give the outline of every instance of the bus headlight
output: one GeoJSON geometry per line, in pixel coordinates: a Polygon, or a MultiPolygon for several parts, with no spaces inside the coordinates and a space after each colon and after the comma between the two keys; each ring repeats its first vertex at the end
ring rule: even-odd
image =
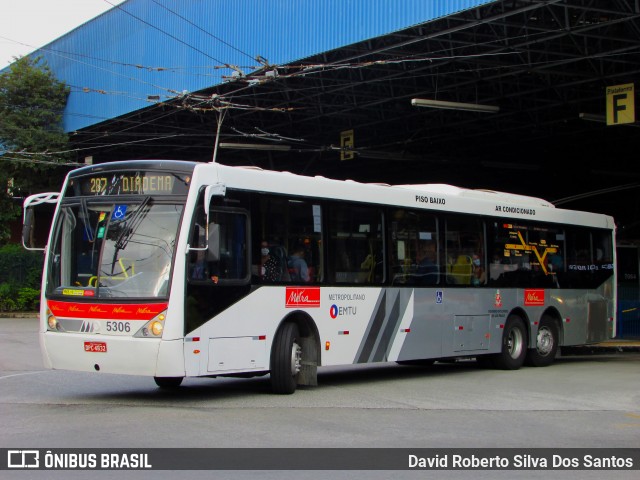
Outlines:
{"type": "Polygon", "coordinates": [[[61,323],[57,318],[53,312],[47,307],[46,313],[47,323],[47,331],[56,331],[63,332],[65,331],[61,323]]]}
{"type": "Polygon", "coordinates": [[[150,325],[149,331],[155,336],[161,336],[163,331],[164,327],[163,323],[159,321],[153,321],[150,325]]]}
{"type": "Polygon", "coordinates": [[[151,320],[146,323],[133,337],[140,338],[157,338],[161,337],[164,330],[165,312],[159,314],[151,320]]]}

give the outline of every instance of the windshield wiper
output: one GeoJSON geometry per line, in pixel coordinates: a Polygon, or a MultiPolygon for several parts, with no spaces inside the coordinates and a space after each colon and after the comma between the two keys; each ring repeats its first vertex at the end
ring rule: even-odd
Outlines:
{"type": "Polygon", "coordinates": [[[134,234],[146,215],[145,211],[145,207],[150,203],[151,197],[145,197],[143,201],[140,204],[138,208],[124,224],[120,233],[115,242],[115,250],[116,252],[125,248],[133,234],[134,234]]]}

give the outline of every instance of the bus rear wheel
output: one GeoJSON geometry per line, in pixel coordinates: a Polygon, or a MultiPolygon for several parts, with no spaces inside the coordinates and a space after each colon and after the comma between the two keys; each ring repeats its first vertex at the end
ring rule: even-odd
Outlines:
{"type": "Polygon", "coordinates": [[[279,394],[291,394],[295,392],[297,385],[297,377],[301,369],[302,359],[302,350],[298,326],[294,323],[285,323],[277,333],[273,348],[271,360],[271,383],[273,392],[279,394]]]}
{"type": "Polygon", "coordinates": [[[542,367],[550,365],[554,360],[557,352],[559,339],[558,327],[552,318],[547,316],[542,316],[536,337],[536,344],[535,348],[531,349],[527,352],[526,364],[531,366],[542,367]]]}
{"type": "Polygon", "coordinates": [[[493,363],[496,368],[506,370],[517,370],[523,365],[527,351],[527,334],[525,325],[521,318],[515,315],[510,315],[507,320],[503,333],[501,353],[496,354],[493,358],[493,363]]]}

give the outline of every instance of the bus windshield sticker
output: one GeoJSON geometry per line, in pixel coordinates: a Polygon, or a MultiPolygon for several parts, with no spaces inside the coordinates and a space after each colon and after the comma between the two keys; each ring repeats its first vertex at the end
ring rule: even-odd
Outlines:
{"type": "Polygon", "coordinates": [[[112,214],[112,220],[120,220],[124,218],[126,213],[127,207],[127,205],[122,204],[124,205],[115,205],[115,207],[112,214]]]}

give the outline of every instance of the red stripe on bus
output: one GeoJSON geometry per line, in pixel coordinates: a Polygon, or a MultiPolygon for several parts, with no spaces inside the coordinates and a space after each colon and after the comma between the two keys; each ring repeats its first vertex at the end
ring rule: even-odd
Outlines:
{"type": "Polygon", "coordinates": [[[52,313],[56,316],[70,318],[136,320],[146,321],[152,319],[167,308],[168,303],[146,304],[117,304],[68,302],[52,300],[48,300],[47,304],[52,313]]]}

